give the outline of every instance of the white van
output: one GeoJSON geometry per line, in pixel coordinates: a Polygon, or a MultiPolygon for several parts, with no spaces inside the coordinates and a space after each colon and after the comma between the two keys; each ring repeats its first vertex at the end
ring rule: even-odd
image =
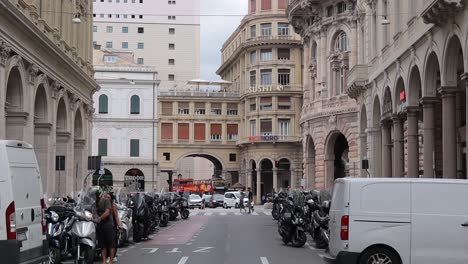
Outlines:
{"type": "MultiPolygon", "coordinates": [[[[240,202],[240,198],[241,194],[239,191],[235,191],[233,192],[227,192],[224,194],[224,198],[223,207],[225,208],[229,208],[233,207],[238,208],[240,202]]],[[[244,205],[247,205],[248,201],[248,197],[246,197],[244,198],[244,205]]],[[[248,194],[246,193],[245,193],[245,196],[248,194]]]]}
{"type": "Polygon", "coordinates": [[[48,263],[48,245],[45,234],[46,230],[44,213],[45,207],[43,196],[40,173],[35,154],[31,145],[18,141],[10,141],[0,140],[0,249],[1,263],[48,263]]]}
{"type": "Polygon", "coordinates": [[[418,179],[395,178],[391,179],[377,178],[370,179],[346,178],[336,180],[333,195],[330,212],[330,236],[329,253],[323,257],[325,261],[331,263],[362,264],[360,263],[413,264],[468,264],[468,180],[418,179]]]}

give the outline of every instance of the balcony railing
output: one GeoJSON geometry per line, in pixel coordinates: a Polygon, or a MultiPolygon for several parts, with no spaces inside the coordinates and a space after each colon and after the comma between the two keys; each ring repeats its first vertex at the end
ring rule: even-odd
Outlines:
{"type": "Polygon", "coordinates": [[[185,97],[183,98],[190,97],[200,97],[204,98],[208,97],[215,98],[239,98],[241,94],[234,92],[218,92],[214,91],[212,92],[190,91],[159,91],[158,94],[159,97],[185,97]]]}
{"type": "Polygon", "coordinates": [[[259,36],[247,39],[246,42],[262,41],[277,40],[294,40],[292,35],[272,35],[268,36],[259,36]]]}

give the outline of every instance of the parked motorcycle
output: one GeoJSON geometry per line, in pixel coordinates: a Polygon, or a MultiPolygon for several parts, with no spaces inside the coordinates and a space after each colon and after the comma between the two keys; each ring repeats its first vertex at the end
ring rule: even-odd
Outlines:
{"type": "Polygon", "coordinates": [[[162,227],[164,227],[168,225],[169,219],[170,218],[169,213],[168,206],[169,202],[168,201],[163,195],[161,195],[158,200],[157,202],[158,206],[157,204],[158,211],[160,218],[159,226],[162,227]]]}
{"type": "Polygon", "coordinates": [[[304,210],[303,208],[305,196],[300,192],[293,191],[290,197],[288,197],[287,202],[282,207],[282,208],[278,223],[278,231],[281,236],[284,243],[287,244],[291,242],[293,247],[303,247],[307,241],[307,237],[305,231],[305,227],[304,210]]]}
{"type": "Polygon", "coordinates": [[[328,248],[329,239],[328,216],[331,196],[330,192],[321,190],[323,191],[313,191],[311,198],[307,201],[308,206],[307,221],[308,225],[308,229],[315,243],[316,248],[320,249],[324,249],[328,248]]]}
{"type": "Polygon", "coordinates": [[[149,194],[145,194],[145,200],[147,204],[148,210],[148,214],[149,228],[149,232],[154,233],[159,225],[159,219],[160,219],[157,206],[157,201],[154,194],[148,193],[149,194]]]}
{"type": "Polygon", "coordinates": [[[168,208],[169,212],[169,220],[171,221],[175,221],[179,214],[180,213],[182,219],[187,219],[189,216],[190,212],[187,198],[184,197],[176,193],[170,193],[171,199],[171,203],[170,203],[168,208]]]}
{"type": "Polygon", "coordinates": [[[149,235],[149,230],[150,230],[149,226],[148,215],[148,207],[145,201],[145,194],[139,192],[130,194],[129,204],[128,207],[132,210],[132,214],[133,236],[133,242],[139,242],[143,239],[147,239],[149,235]]]}
{"type": "Polygon", "coordinates": [[[72,219],[74,215],[74,210],[65,204],[61,203],[54,203],[53,205],[48,207],[45,214],[46,218],[47,231],[46,236],[49,243],[49,264],[55,264],[59,263],[69,255],[71,247],[71,237],[70,232],[73,223],[72,219]]]}
{"type": "Polygon", "coordinates": [[[287,194],[283,192],[279,193],[274,195],[276,196],[273,199],[272,216],[274,220],[279,220],[281,208],[281,204],[286,200],[287,196],[287,194]]]}
{"type": "Polygon", "coordinates": [[[118,214],[121,221],[122,227],[122,228],[118,233],[118,242],[117,240],[118,247],[122,247],[123,245],[129,241],[130,234],[132,227],[132,210],[126,206],[128,202],[128,194],[122,189],[118,189],[116,193],[116,198],[118,214]]]}

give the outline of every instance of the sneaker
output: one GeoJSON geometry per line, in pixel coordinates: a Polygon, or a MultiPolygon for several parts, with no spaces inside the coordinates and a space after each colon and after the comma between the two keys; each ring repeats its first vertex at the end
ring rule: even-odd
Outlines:
{"type": "Polygon", "coordinates": [[[113,260],[113,262],[117,262],[117,256],[115,256],[113,260]]]}

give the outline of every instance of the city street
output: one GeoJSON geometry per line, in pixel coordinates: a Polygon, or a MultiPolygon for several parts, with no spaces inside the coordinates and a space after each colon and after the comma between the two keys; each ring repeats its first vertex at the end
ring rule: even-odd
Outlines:
{"type": "Polygon", "coordinates": [[[191,210],[191,217],[186,221],[182,220],[171,222],[171,226],[162,229],[152,236],[152,240],[132,245],[118,250],[118,263],[134,263],[197,264],[222,264],[235,264],[239,263],[254,264],[274,264],[287,263],[291,264],[312,263],[322,263],[320,256],[324,251],[314,249],[312,245],[307,244],[302,248],[297,249],[289,245],[284,245],[277,231],[277,225],[270,215],[270,211],[261,209],[250,215],[240,215],[239,211],[234,209],[221,209],[191,210]]]}

